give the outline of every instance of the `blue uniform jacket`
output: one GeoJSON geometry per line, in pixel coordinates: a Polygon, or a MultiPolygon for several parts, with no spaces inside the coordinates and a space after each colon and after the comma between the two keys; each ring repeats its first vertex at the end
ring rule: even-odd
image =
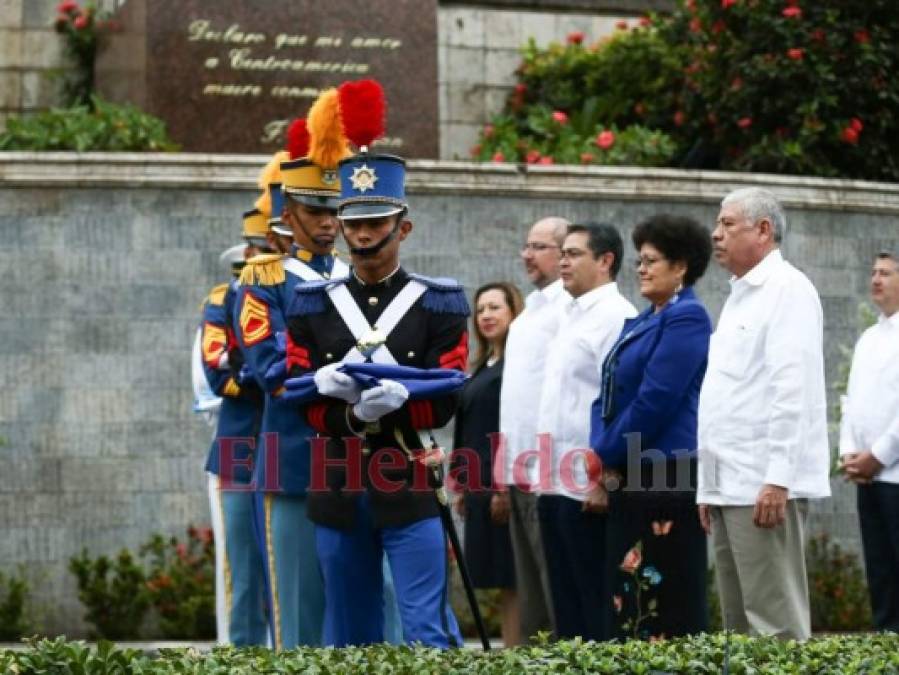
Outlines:
{"type": "MultiPolygon", "coordinates": [[[[254,471],[256,490],[278,492],[291,495],[304,495],[308,486],[310,473],[310,456],[309,439],[316,435],[301,414],[298,405],[280,399],[286,377],[286,368],[272,369],[276,364],[285,361],[286,311],[294,295],[294,288],[305,281],[284,268],[280,260],[268,264],[269,270],[273,266],[279,268],[280,282],[268,277],[248,285],[244,284],[254,264],[250,261],[244,271],[234,309],[235,325],[239,344],[245,355],[252,374],[265,393],[265,404],[254,471]],[[277,466],[268,466],[270,458],[277,457],[277,466]],[[275,377],[270,374],[274,371],[279,372],[275,377]]],[[[330,275],[334,262],[333,255],[299,258],[320,274],[330,275]]]]}
{"type": "Polygon", "coordinates": [[[234,340],[234,328],[231,320],[237,287],[236,281],[214,288],[204,305],[201,332],[203,367],[206,378],[213,392],[222,398],[216,432],[209,451],[205,469],[218,476],[221,471],[221,451],[229,452],[233,460],[233,472],[229,470],[234,483],[248,484],[252,475],[246,464],[251,461],[262,416],[262,396],[255,382],[243,382],[239,375],[241,359],[234,340]]]}
{"type": "Polygon", "coordinates": [[[657,314],[649,307],[636,317],[625,322],[622,332],[603,364],[602,390],[591,411],[591,446],[606,467],[619,468],[626,465],[627,440],[624,434],[641,433],[641,449],[659,449],[669,457],[687,450],[695,454],[697,442],[697,413],[700,388],[705,374],[712,326],[709,315],[690,287],[682,291],[657,314]]]}

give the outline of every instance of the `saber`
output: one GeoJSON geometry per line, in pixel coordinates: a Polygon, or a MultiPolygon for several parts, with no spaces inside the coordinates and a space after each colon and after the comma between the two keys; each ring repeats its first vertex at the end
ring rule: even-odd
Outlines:
{"type": "Polygon", "coordinates": [[[442,468],[442,460],[434,456],[441,450],[431,434],[432,452],[417,458],[408,448],[405,443],[400,428],[394,428],[394,435],[399,445],[412,462],[420,461],[424,464],[430,473],[434,488],[434,493],[443,526],[448,537],[461,575],[466,595],[484,651],[490,651],[491,647],[475,593],[463,555],[462,549],[449,506],[447,492],[443,481],[442,468]]]}

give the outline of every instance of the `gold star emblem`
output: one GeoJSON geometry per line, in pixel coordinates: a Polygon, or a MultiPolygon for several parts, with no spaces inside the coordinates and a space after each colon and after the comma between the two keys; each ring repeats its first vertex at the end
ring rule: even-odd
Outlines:
{"type": "Polygon", "coordinates": [[[350,178],[353,189],[363,193],[369,190],[373,190],[378,179],[373,168],[369,168],[365,163],[362,166],[354,167],[352,176],[350,178]]]}

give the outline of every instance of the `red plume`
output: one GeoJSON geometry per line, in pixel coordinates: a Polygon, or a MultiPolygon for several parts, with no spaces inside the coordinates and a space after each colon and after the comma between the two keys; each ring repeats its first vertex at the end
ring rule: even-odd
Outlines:
{"type": "Polygon", "coordinates": [[[369,146],[384,134],[386,106],[383,88],[375,79],[346,82],[339,86],[340,113],[345,136],[358,147],[369,146]]]}
{"type": "Polygon", "coordinates": [[[296,159],[304,157],[309,153],[310,139],[305,118],[297,118],[289,125],[286,135],[286,147],[291,159],[296,159]]]}

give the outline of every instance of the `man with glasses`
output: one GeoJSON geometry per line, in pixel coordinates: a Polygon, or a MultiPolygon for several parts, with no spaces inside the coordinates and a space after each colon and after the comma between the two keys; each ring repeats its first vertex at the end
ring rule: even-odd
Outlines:
{"type": "Polygon", "coordinates": [[[711,340],[707,371],[701,390],[698,414],[699,473],[697,498],[701,525],[710,534],[725,628],[741,632],[804,640],[810,637],[810,613],[804,549],[808,499],[829,497],[830,454],[827,429],[823,349],[823,312],[817,292],[807,277],[784,259],[779,248],[786,226],[783,210],[771,191],[746,187],[725,196],[712,234],[714,257],[731,274],[731,290],[711,340]]]}
{"type": "Polygon", "coordinates": [[[600,641],[610,637],[606,607],[610,605],[610,595],[605,578],[606,521],[607,499],[604,491],[590,488],[584,456],[590,452],[590,409],[600,387],[600,366],[619,335],[625,320],[638,314],[633,305],[620,294],[615,280],[622,263],[623,243],[617,229],[609,224],[570,225],[561,252],[560,272],[562,284],[570,297],[563,306],[558,333],[548,354],[537,429],[541,447],[548,443],[551,450],[551,471],[537,484],[539,521],[552,596],[557,636],[562,639],[582,638],[600,641]]]}
{"type": "Polygon", "coordinates": [[[536,510],[536,497],[531,488],[537,477],[537,466],[530,461],[528,470],[513,473],[512,466],[524,464],[525,453],[536,449],[537,415],[539,410],[546,356],[556,335],[560,306],[571,297],[564,291],[559,275],[560,251],[570,222],[560,217],[549,217],[536,222],[531,228],[520,254],[528,277],[535,289],[526,299],[524,311],[511,324],[506,344],[500,406],[500,429],[505,445],[503,481],[508,485],[509,517],[520,611],[520,634],[524,641],[538,632],[554,629],[548,577],[536,510]]]}

